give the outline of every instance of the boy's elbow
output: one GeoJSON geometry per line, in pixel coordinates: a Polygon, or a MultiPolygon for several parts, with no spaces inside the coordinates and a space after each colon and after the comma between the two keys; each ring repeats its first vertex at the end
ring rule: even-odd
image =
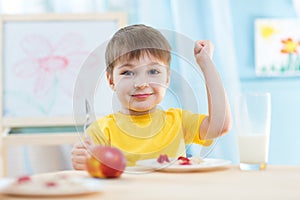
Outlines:
{"type": "Polygon", "coordinates": [[[231,129],[231,123],[226,123],[225,125],[224,123],[222,127],[219,127],[221,126],[214,128],[211,127],[211,129],[207,131],[207,133],[204,138],[207,140],[210,139],[214,139],[222,136],[228,133],[231,129]]]}
{"type": "Polygon", "coordinates": [[[226,133],[230,132],[230,131],[232,128],[232,122],[233,121],[229,120],[223,124],[223,129],[222,127],[221,135],[225,135],[226,133]]]}
{"type": "Polygon", "coordinates": [[[232,122],[231,117],[225,119],[223,123],[220,123],[216,121],[215,120],[212,124],[209,118],[206,118],[206,121],[204,121],[204,125],[202,131],[200,129],[200,136],[201,138],[205,138],[206,140],[210,139],[214,139],[222,136],[228,133],[232,128],[232,122]]]}
{"type": "Polygon", "coordinates": [[[224,135],[229,132],[230,132],[231,128],[232,128],[231,124],[229,125],[224,126],[222,130],[222,134],[220,135],[224,135]]]}

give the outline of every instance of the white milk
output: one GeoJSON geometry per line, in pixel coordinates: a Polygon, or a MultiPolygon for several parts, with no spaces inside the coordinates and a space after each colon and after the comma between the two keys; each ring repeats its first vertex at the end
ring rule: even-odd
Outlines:
{"type": "Polygon", "coordinates": [[[238,135],[238,143],[239,147],[240,161],[241,163],[258,164],[267,163],[268,155],[268,139],[267,135],[259,134],[248,135],[244,134],[246,135],[238,135]]]}

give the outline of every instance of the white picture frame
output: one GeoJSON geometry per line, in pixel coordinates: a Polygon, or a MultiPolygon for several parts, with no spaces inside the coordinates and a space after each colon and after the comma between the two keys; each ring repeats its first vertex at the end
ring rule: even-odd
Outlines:
{"type": "Polygon", "coordinates": [[[270,76],[274,77],[291,76],[300,76],[300,20],[296,19],[255,19],[255,63],[256,75],[261,76],[270,76]]]}
{"type": "Polygon", "coordinates": [[[32,15],[4,15],[0,16],[1,39],[0,43],[1,47],[0,59],[1,63],[0,86],[1,103],[0,105],[2,129],[9,127],[62,126],[74,125],[72,102],[72,93],[74,82],[81,65],[86,57],[99,45],[109,39],[115,31],[121,27],[125,26],[127,22],[127,17],[125,13],[104,13],[100,14],[54,14],[32,15]]]}

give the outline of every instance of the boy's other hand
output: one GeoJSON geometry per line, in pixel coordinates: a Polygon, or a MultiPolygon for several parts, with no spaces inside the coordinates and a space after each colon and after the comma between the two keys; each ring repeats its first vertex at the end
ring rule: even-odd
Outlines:
{"type": "Polygon", "coordinates": [[[91,156],[89,152],[89,148],[90,150],[93,146],[93,143],[90,137],[87,137],[84,142],[80,141],[74,144],[72,149],[71,154],[72,165],[74,169],[79,170],[86,170],[86,160],[91,156]]]}

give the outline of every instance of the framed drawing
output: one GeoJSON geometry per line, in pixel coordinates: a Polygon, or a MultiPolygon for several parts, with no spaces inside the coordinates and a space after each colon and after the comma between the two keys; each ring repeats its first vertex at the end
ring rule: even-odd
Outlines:
{"type": "Polygon", "coordinates": [[[300,75],[300,20],[294,19],[257,19],[255,22],[255,56],[256,74],[260,76],[295,76],[300,75]]]}
{"type": "Polygon", "coordinates": [[[87,56],[98,46],[109,39],[115,31],[121,27],[126,25],[126,17],[125,13],[105,13],[103,14],[82,14],[78,15],[70,14],[23,15],[4,15],[0,17],[1,39],[1,52],[0,56],[1,66],[0,86],[1,96],[1,104],[0,106],[2,127],[24,127],[47,126],[74,125],[72,104],[74,83],[82,64],[87,56]]]}

